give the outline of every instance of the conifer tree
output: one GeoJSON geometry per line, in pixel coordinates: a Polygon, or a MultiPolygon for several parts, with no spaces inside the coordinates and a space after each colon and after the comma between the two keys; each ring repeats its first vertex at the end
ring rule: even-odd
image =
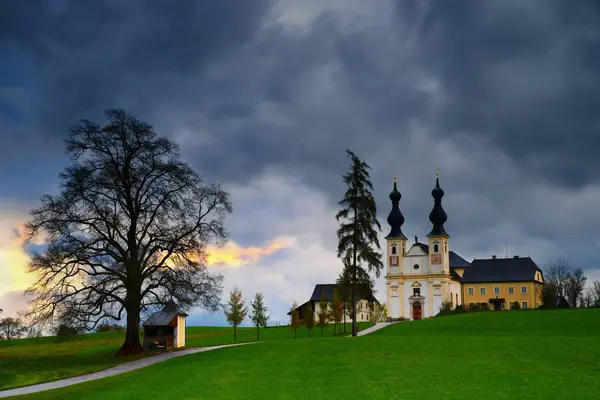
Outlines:
{"type": "Polygon", "coordinates": [[[309,338],[310,336],[310,332],[314,327],[314,314],[312,306],[310,302],[309,302],[305,308],[304,311],[304,316],[303,321],[304,325],[307,329],[307,332],[309,338]]]}
{"type": "Polygon", "coordinates": [[[324,328],[327,321],[328,316],[329,312],[328,307],[329,309],[328,303],[326,300],[325,293],[324,289],[322,289],[321,294],[319,305],[318,320],[319,327],[321,328],[322,337],[324,336],[323,333],[324,328]]]}
{"type": "Polygon", "coordinates": [[[245,302],[242,296],[241,289],[235,288],[230,294],[230,299],[228,303],[225,307],[225,312],[228,323],[232,325],[234,329],[234,342],[238,341],[237,340],[237,328],[245,318],[247,315],[247,308],[244,304],[245,302]]]}
{"type": "MultiPolygon", "coordinates": [[[[378,278],[383,265],[381,254],[377,250],[381,249],[378,238],[378,232],[382,228],[377,218],[375,198],[372,194],[373,186],[370,180],[369,165],[360,159],[351,151],[347,149],[347,154],[351,159],[351,167],[349,172],[343,175],[343,180],[347,186],[347,190],[342,200],[338,204],[343,208],[337,213],[336,218],[340,223],[340,227],[337,232],[339,241],[337,254],[347,269],[351,287],[351,300],[352,310],[351,315],[356,316],[357,286],[368,284],[373,285],[369,273],[374,273],[378,278]]],[[[357,336],[356,318],[352,319],[352,335],[357,336]]]]}
{"type": "Polygon", "coordinates": [[[251,302],[252,311],[251,312],[250,318],[256,327],[257,331],[257,342],[259,339],[259,329],[261,326],[265,327],[269,317],[267,313],[267,308],[264,302],[264,298],[262,293],[257,293],[253,302],[251,302]]]}
{"type": "MultiPolygon", "coordinates": [[[[341,322],[342,318],[343,306],[339,295],[337,289],[335,289],[333,298],[331,306],[331,318],[334,322],[334,335],[336,335],[338,330],[338,324],[341,322]]],[[[341,334],[341,328],[340,331],[341,334]]]]}
{"type": "Polygon", "coordinates": [[[290,329],[294,330],[294,338],[297,338],[297,329],[301,327],[302,326],[302,322],[300,318],[298,310],[298,306],[296,302],[294,302],[292,306],[290,329]]]}

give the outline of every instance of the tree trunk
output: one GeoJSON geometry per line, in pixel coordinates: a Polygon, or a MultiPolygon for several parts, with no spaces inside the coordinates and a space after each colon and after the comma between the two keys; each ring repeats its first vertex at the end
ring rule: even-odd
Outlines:
{"type": "Polygon", "coordinates": [[[257,324],[257,341],[259,341],[259,327],[257,324]]]}
{"type": "Polygon", "coordinates": [[[234,342],[238,341],[237,340],[237,324],[234,324],[234,342]]]}
{"type": "MultiPolygon", "coordinates": [[[[346,323],[347,325],[346,316],[346,306],[344,303],[344,307],[343,311],[344,315],[343,330],[345,334],[346,332],[346,323]]],[[[347,295],[346,293],[345,298],[347,295]]]]}
{"type": "Polygon", "coordinates": [[[140,342],[140,332],[139,328],[140,320],[140,300],[139,289],[136,294],[128,291],[127,323],[125,342],[117,353],[116,356],[125,356],[141,354],[145,352],[145,351],[140,342]]]}

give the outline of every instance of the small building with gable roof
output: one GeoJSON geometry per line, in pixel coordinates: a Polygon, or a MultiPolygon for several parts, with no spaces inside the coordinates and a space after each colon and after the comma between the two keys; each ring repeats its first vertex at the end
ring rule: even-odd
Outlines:
{"type": "Polygon", "coordinates": [[[180,310],[176,303],[171,299],[161,311],[156,312],[149,317],[143,325],[144,333],[144,340],[143,347],[148,348],[154,347],[161,348],[178,348],[185,347],[186,339],[186,320],[187,314],[180,310]]]}

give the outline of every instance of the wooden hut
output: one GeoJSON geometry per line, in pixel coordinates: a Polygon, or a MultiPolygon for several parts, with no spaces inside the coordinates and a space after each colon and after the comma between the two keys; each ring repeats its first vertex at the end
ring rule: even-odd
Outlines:
{"type": "Polygon", "coordinates": [[[146,321],[143,326],[144,330],[144,347],[149,349],[152,348],[178,348],[185,347],[185,331],[187,314],[181,311],[173,300],[170,300],[162,310],[151,315],[146,321]]]}

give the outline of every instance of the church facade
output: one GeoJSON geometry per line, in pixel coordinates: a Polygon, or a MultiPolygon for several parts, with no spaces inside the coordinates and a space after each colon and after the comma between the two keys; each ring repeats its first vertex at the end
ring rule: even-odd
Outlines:
{"type": "Polygon", "coordinates": [[[405,219],[399,208],[400,196],[395,177],[393,189],[389,196],[392,203],[392,209],[387,219],[391,229],[386,238],[386,306],[389,320],[406,319],[415,320],[436,316],[445,301],[453,308],[459,305],[485,305],[492,309],[505,310],[515,302],[530,308],[540,307],[541,303],[542,271],[529,257],[497,260],[495,256],[488,260],[475,260],[470,263],[450,249],[450,236],[443,227],[448,218],[441,203],[444,192],[439,185],[439,176],[436,176],[436,184],[431,193],[434,200],[433,208],[429,216],[432,228],[422,243],[416,236],[411,244],[401,230],[405,219]]]}

